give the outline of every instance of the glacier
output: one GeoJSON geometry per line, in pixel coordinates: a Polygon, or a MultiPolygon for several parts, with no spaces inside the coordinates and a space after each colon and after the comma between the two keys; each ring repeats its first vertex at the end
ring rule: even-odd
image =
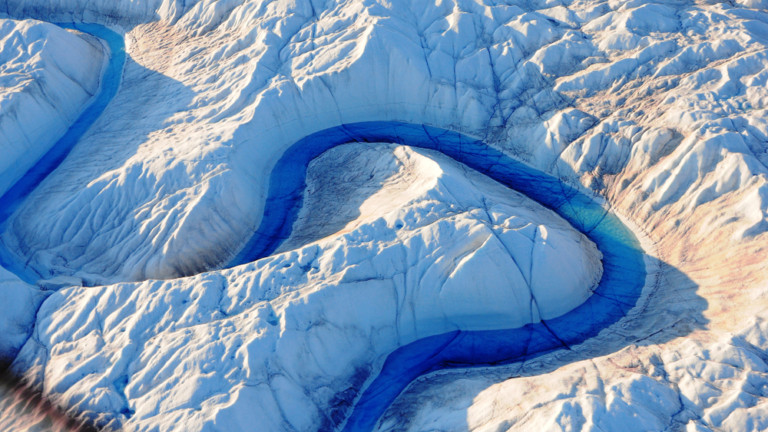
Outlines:
{"type": "MultiPolygon", "coordinates": [[[[100,25],[76,24],[60,24],[61,28],[71,28],[77,30],[79,34],[90,36],[96,35],[104,41],[104,50],[108,55],[98,90],[91,99],[70,127],[55,141],[49,140],[47,150],[38,157],[37,153],[26,148],[17,157],[19,170],[23,173],[23,177],[18,178],[11,186],[1,190],[0,195],[0,227],[4,227],[8,218],[31,192],[35,189],[44,178],[59,165],[117,92],[125,59],[124,44],[121,36],[100,25]]],[[[23,264],[4,248],[0,248],[0,264],[5,268],[10,269],[26,282],[35,284],[40,277],[23,264]]],[[[28,112],[22,111],[20,115],[46,118],[34,109],[28,112]]],[[[25,91],[9,92],[13,99],[25,94],[25,91]]],[[[11,138],[3,142],[12,143],[19,140],[11,138]]],[[[55,99],[48,101],[55,109],[55,99]]],[[[44,129],[56,129],[45,124],[44,129]]],[[[37,139],[38,142],[46,143],[46,139],[37,139]]]]}
{"type": "MultiPolygon", "coordinates": [[[[0,9],[8,18],[105,24],[124,37],[126,57],[117,93],[56,169],[8,211],[0,233],[3,295],[15,306],[4,308],[2,354],[17,373],[63,408],[100,426],[142,430],[236,430],[259,424],[266,430],[311,430],[356,427],[357,411],[397,359],[430,349],[429,341],[508,328],[537,329],[574,315],[589,330],[551,350],[536,351],[536,343],[567,335],[567,327],[505,345],[533,351],[478,369],[450,359],[405,378],[365,422],[380,430],[616,430],[765,430],[765,290],[768,284],[765,248],[768,214],[765,46],[768,32],[764,2],[542,1],[412,1],[146,1],[8,0],[0,9]],[[595,283],[612,275],[611,250],[593,229],[605,216],[638,239],[644,252],[637,289],[602,328],[598,312],[572,314],[602,298],[595,283]],[[530,288],[520,261],[538,249],[542,284],[530,288]],[[539,315],[523,300],[537,289],[569,295],[547,295],[539,315]],[[580,206],[592,202],[601,210],[584,222],[580,206]],[[438,269],[415,281],[408,279],[425,267],[438,269]],[[522,276],[514,283],[503,279],[517,268],[522,276]]],[[[35,21],[3,26],[45,26],[44,40],[86,40],[84,76],[104,69],[106,50],[93,40],[35,21]]],[[[57,105],[70,124],[90,99],[64,100],[34,93],[37,106],[57,105]]],[[[27,127],[39,117],[15,117],[9,127],[27,127]]],[[[22,152],[19,160],[32,166],[40,156],[22,152]]],[[[33,144],[50,147],[64,127],[45,139],[33,144]]]]}

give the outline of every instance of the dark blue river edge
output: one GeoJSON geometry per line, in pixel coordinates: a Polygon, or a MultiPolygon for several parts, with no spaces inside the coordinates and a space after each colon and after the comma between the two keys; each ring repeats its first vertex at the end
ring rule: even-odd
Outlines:
{"type": "MultiPolygon", "coordinates": [[[[110,51],[107,65],[103,72],[99,91],[97,95],[67,131],[46,154],[15,183],[0,199],[0,233],[5,230],[9,218],[13,213],[35,188],[54,170],[60,165],[75,145],[101,114],[118,91],[126,58],[124,38],[119,34],[102,25],[85,23],[55,23],[59,27],[76,30],[96,37],[106,42],[110,51]]],[[[35,272],[9,253],[4,246],[0,244],[0,265],[14,273],[27,283],[35,284],[40,277],[35,272]]],[[[43,275],[49,277],[54,275],[43,275]]]]}
{"type": "MultiPolygon", "coordinates": [[[[348,143],[395,143],[438,151],[482,173],[555,211],[594,242],[603,255],[603,275],[592,296],[582,305],[560,317],[513,329],[489,331],[455,331],[422,339],[401,347],[388,356],[379,375],[368,385],[354,406],[343,431],[371,431],[379,419],[399,394],[418,376],[444,368],[501,365],[528,359],[559,349],[566,349],[596,335],[602,330],[620,320],[635,306],[645,284],[646,274],[643,249],[632,231],[598,201],[572,186],[516,160],[478,140],[459,133],[424,125],[395,122],[365,122],[338,126],[309,135],[289,148],[273,169],[262,223],[254,235],[229,266],[239,265],[270,255],[290,233],[301,204],[308,164],[311,160],[335,146],[348,143]]],[[[330,414],[333,423],[342,423],[351,400],[339,400],[338,410],[330,414]]]]}

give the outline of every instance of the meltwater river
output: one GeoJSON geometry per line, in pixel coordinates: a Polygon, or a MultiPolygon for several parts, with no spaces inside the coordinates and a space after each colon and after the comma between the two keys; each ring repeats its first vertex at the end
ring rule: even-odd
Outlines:
{"type": "MultiPolygon", "coordinates": [[[[308,164],[311,160],[332,147],[353,142],[366,143],[395,143],[438,151],[539,202],[557,213],[594,242],[603,255],[603,276],[591,297],[582,305],[558,318],[517,328],[488,331],[456,331],[424,338],[401,347],[389,355],[378,375],[367,384],[361,395],[347,402],[355,405],[344,426],[344,431],[368,431],[374,428],[379,418],[408,384],[420,375],[445,368],[497,365],[523,360],[580,343],[621,319],[636,303],[645,284],[646,272],[642,250],[636,236],[605,205],[603,201],[510,157],[479,140],[459,133],[426,125],[386,121],[376,121],[342,125],[314,133],[293,144],[275,166],[270,177],[269,192],[261,225],[243,249],[227,266],[234,266],[269,256],[289,235],[301,204],[308,164]]],[[[0,199],[0,230],[4,230],[8,219],[30,193],[60,164],[118,91],[125,59],[124,42],[121,36],[105,27],[92,24],[59,24],[102,38],[110,47],[110,57],[102,82],[101,91],[68,131],[36,165],[0,199]]],[[[0,246],[0,265],[12,271],[28,282],[35,283],[39,276],[27,268],[0,246]]]]}

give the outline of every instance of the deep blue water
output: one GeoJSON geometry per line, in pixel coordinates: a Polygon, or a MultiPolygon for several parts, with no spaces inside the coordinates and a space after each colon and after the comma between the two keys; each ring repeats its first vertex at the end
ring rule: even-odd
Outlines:
{"type": "MultiPolygon", "coordinates": [[[[60,27],[79,30],[105,40],[111,50],[108,64],[103,75],[99,92],[90,104],[67,131],[45,155],[16,183],[0,199],[0,233],[5,230],[8,219],[32,191],[54,170],[59,166],[79,140],[101,114],[117,92],[120,85],[125,58],[124,41],[122,36],[106,27],[96,24],[58,23],[60,27]]],[[[13,272],[26,282],[34,284],[40,277],[35,272],[13,257],[5,247],[0,246],[0,265],[13,272]]]]}
{"type": "Polygon", "coordinates": [[[444,368],[497,365],[519,361],[577,344],[596,335],[603,329],[617,322],[636,304],[645,282],[646,273],[642,250],[636,237],[618,218],[589,196],[555,178],[512,158],[476,139],[454,132],[422,125],[396,122],[367,122],[339,126],[309,135],[292,146],[278,162],[272,173],[264,217],[260,227],[230,266],[238,265],[270,255],[289,235],[301,204],[308,164],[314,158],[332,147],[350,142],[365,143],[388,142],[436,150],[535,200],[556,212],[592,240],[603,254],[603,276],[591,297],[579,307],[558,318],[520,328],[491,331],[455,331],[422,339],[401,347],[389,355],[380,373],[363,392],[346,424],[345,431],[370,431],[386,409],[406,386],[420,375],[444,368]]]}

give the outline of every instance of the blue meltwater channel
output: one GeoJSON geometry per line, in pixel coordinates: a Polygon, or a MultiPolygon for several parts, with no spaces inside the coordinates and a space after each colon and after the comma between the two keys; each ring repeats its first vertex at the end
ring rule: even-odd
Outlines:
{"type": "MultiPolygon", "coordinates": [[[[102,113],[117,92],[121,83],[122,73],[126,58],[124,40],[122,36],[106,27],[97,24],[57,23],[60,27],[77,30],[95,36],[106,42],[109,49],[108,62],[103,73],[99,92],[68,130],[34,166],[0,198],[0,232],[5,231],[8,219],[30,193],[54,170],[59,166],[79,140],[102,113]]],[[[34,284],[40,277],[0,245],[0,265],[13,272],[26,282],[34,284]]]]}
{"type": "MultiPolygon", "coordinates": [[[[237,265],[268,256],[289,236],[301,204],[308,165],[311,160],[335,146],[348,143],[395,143],[438,151],[539,202],[557,213],[594,242],[603,255],[603,275],[592,296],[582,305],[560,317],[518,328],[489,331],[455,331],[421,339],[399,348],[388,356],[379,374],[363,390],[346,422],[344,431],[369,431],[399,394],[418,376],[444,368],[497,365],[520,361],[583,342],[623,318],[637,302],[645,282],[646,272],[642,250],[636,237],[602,202],[559,180],[512,158],[481,141],[456,132],[423,125],[398,122],[365,122],[342,125],[311,134],[291,146],[273,169],[264,213],[260,227],[229,266],[237,265]]],[[[107,43],[111,52],[99,93],[67,132],[37,164],[18,182],[0,198],[0,232],[6,229],[8,219],[24,200],[63,160],[102,112],[118,90],[126,58],[123,37],[105,27],[92,24],[59,24],[99,37],[107,43]]],[[[28,282],[33,283],[40,278],[0,246],[0,265],[12,271],[28,282]]]]}
{"type": "Polygon", "coordinates": [[[623,318],[636,303],[645,284],[646,272],[643,251],[636,237],[604,203],[557,179],[516,160],[478,140],[459,133],[423,125],[398,122],[365,122],[338,126],[309,135],[293,145],[278,162],[272,172],[264,216],[259,228],[230,266],[246,263],[271,254],[290,233],[302,201],[308,164],[315,157],[335,146],[348,143],[394,143],[438,151],[535,200],[554,211],[594,242],[603,255],[603,275],[592,296],[580,306],[560,317],[516,328],[487,331],[455,331],[421,339],[399,348],[388,356],[378,376],[364,389],[346,423],[345,431],[370,431],[398,395],[418,376],[444,368],[499,365],[528,359],[582,342],[623,318]]]}

